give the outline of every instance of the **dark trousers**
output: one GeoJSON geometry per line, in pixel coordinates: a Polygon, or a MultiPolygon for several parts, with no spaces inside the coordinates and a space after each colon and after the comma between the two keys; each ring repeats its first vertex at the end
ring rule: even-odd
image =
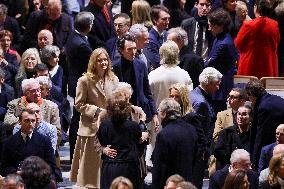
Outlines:
{"type": "Polygon", "coordinates": [[[76,143],[77,137],[78,127],[79,129],[80,114],[74,107],[73,110],[73,114],[70,125],[69,132],[69,136],[70,152],[70,164],[72,164],[73,155],[76,143]]]}
{"type": "Polygon", "coordinates": [[[205,172],[205,170],[208,166],[208,159],[204,160],[203,161],[200,157],[200,159],[197,159],[193,167],[193,179],[192,183],[199,189],[202,189],[203,184],[203,180],[205,172]]]}

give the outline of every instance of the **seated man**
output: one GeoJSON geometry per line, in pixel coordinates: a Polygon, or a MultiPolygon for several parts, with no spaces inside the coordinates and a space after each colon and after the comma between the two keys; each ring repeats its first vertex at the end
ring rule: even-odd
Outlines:
{"type": "Polygon", "coordinates": [[[277,127],[276,132],[276,142],[273,143],[265,146],[261,149],[261,153],[259,161],[258,172],[260,172],[268,167],[269,167],[269,162],[272,157],[273,153],[273,150],[276,145],[280,144],[284,144],[284,124],[281,124],[277,127]]]}
{"type": "Polygon", "coordinates": [[[32,78],[31,79],[27,79],[23,80],[22,85],[22,90],[24,95],[20,98],[15,99],[9,102],[7,106],[8,108],[7,112],[4,119],[4,123],[7,124],[13,128],[15,126],[19,119],[17,115],[30,103],[35,103],[39,105],[41,109],[42,113],[42,116],[43,120],[57,127],[57,135],[60,139],[61,137],[61,128],[59,115],[59,111],[58,107],[55,103],[48,100],[42,98],[41,95],[40,85],[38,81],[36,79],[32,78]]]}
{"type": "Polygon", "coordinates": [[[248,180],[250,184],[250,185],[249,189],[257,189],[258,187],[258,174],[255,172],[251,170],[251,166],[250,155],[246,150],[242,149],[238,149],[234,151],[233,152],[230,159],[231,164],[227,165],[222,169],[217,171],[210,177],[209,184],[209,189],[222,189],[223,185],[224,185],[225,179],[229,172],[236,169],[243,169],[247,171],[248,180]]]}
{"type": "Polygon", "coordinates": [[[1,174],[6,177],[8,174],[15,173],[18,171],[20,163],[27,157],[35,155],[43,159],[50,167],[55,176],[56,165],[55,160],[55,156],[53,151],[51,142],[48,137],[42,135],[35,130],[34,130],[36,122],[36,117],[34,111],[27,109],[23,109],[19,114],[19,123],[21,127],[20,131],[16,132],[15,135],[10,136],[4,143],[2,152],[3,154],[1,162],[2,162],[1,167],[1,174]]]}
{"type": "MultiPolygon", "coordinates": [[[[35,130],[39,133],[49,138],[52,144],[52,147],[55,153],[57,142],[57,132],[56,127],[42,120],[41,113],[42,113],[40,107],[35,103],[29,103],[26,108],[34,112],[36,117],[35,130]]],[[[13,134],[16,134],[21,128],[22,127],[18,124],[14,127],[13,132],[13,134]]]]}

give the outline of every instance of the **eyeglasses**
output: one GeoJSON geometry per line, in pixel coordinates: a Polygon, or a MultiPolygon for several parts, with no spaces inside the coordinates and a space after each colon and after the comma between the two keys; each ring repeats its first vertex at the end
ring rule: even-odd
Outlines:
{"type": "Polygon", "coordinates": [[[229,95],[226,97],[229,99],[239,99],[240,97],[239,96],[229,95]]]}

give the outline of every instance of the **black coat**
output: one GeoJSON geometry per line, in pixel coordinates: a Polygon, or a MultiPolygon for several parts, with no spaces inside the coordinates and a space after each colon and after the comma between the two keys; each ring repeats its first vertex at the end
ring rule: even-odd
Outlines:
{"type": "Polygon", "coordinates": [[[230,158],[233,151],[237,149],[244,149],[248,151],[249,151],[249,146],[250,142],[249,138],[250,134],[250,131],[239,134],[237,130],[238,126],[234,125],[234,126],[229,127],[221,131],[220,131],[217,142],[215,147],[214,154],[219,164],[218,169],[223,168],[225,165],[230,164],[230,158]]]}
{"type": "MultiPolygon", "coordinates": [[[[45,10],[40,10],[42,11],[36,11],[32,13],[31,14],[29,18],[27,23],[25,32],[21,48],[22,53],[23,52],[27,49],[33,47],[37,47],[37,36],[39,32],[43,29],[46,29],[47,24],[48,26],[49,20],[47,14],[45,10]]],[[[73,24],[70,17],[66,14],[62,13],[59,19],[56,20],[51,22],[53,26],[53,30],[51,31],[53,35],[54,41],[54,45],[58,46],[60,49],[63,48],[67,41],[68,36],[71,34],[73,28],[73,24]]]]}
{"type": "Polygon", "coordinates": [[[9,102],[14,99],[14,89],[10,86],[4,83],[1,87],[0,100],[0,122],[3,122],[4,120],[5,115],[7,111],[7,106],[8,102],[9,102]]]}
{"type": "Polygon", "coordinates": [[[280,124],[284,123],[284,99],[278,96],[266,93],[257,100],[255,106],[254,105],[253,119],[251,131],[251,151],[252,162],[255,166],[255,170],[257,170],[258,163],[262,147],[271,143],[275,142],[275,133],[276,129],[280,124]]]}
{"type": "Polygon", "coordinates": [[[102,14],[101,10],[102,9],[95,6],[91,3],[89,3],[87,7],[83,10],[86,11],[90,12],[94,15],[95,19],[93,22],[93,25],[91,30],[88,35],[88,39],[93,50],[99,47],[105,47],[106,44],[105,44],[107,40],[111,39],[111,38],[116,36],[115,28],[114,25],[113,18],[111,10],[109,10],[110,19],[110,23],[107,23],[107,22],[104,15],[102,14]]]}
{"type": "Polygon", "coordinates": [[[259,189],[281,189],[281,186],[280,185],[272,186],[269,184],[267,180],[265,181],[260,185],[259,189]]]}
{"type": "Polygon", "coordinates": [[[13,46],[17,48],[21,41],[21,38],[20,27],[17,20],[15,18],[8,16],[7,16],[4,22],[4,28],[5,30],[9,30],[13,35],[13,43],[12,41],[13,46]]]}
{"type": "Polygon", "coordinates": [[[142,133],[138,123],[129,120],[125,120],[121,122],[113,122],[109,119],[102,122],[97,133],[98,138],[101,145],[104,146],[111,145],[111,148],[117,150],[117,154],[113,159],[103,154],[101,157],[103,161],[101,172],[101,189],[109,189],[110,186],[113,179],[119,176],[123,176],[129,178],[132,182],[134,184],[134,188],[140,188],[136,185],[138,185],[139,174],[138,159],[139,153],[138,151],[139,143],[142,133]]]}
{"type": "Polygon", "coordinates": [[[199,76],[203,70],[204,66],[204,64],[203,59],[199,56],[191,52],[190,51],[188,46],[184,46],[180,51],[179,55],[180,57],[180,62],[179,66],[185,70],[186,71],[187,71],[193,83],[193,86],[194,88],[198,86],[199,84],[199,76]]]}
{"type": "Polygon", "coordinates": [[[92,53],[92,49],[86,37],[74,31],[73,31],[69,37],[65,46],[65,51],[69,67],[68,88],[68,92],[71,97],[75,98],[76,94],[76,88],[78,79],[82,76],[83,73],[87,71],[87,69],[91,53],[92,53]]]}
{"type": "MultiPolygon", "coordinates": [[[[229,164],[222,169],[217,171],[210,177],[209,184],[209,189],[222,189],[226,178],[229,173],[229,164]]],[[[249,183],[250,183],[249,189],[258,189],[258,184],[259,186],[258,179],[258,175],[256,172],[249,170],[247,173],[249,183]]]]}
{"type": "Polygon", "coordinates": [[[5,53],[4,52],[4,57],[5,59],[8,63],[8,65],[3,67],[1,67],[5,73],[5,83],[11,86],[11,87],[15,87],[15,77],[18,72],[19,66],[18,62],[17,64],[16,56],[11,54],[5,53]]]}
{"type": "Polygon", "coordinates": [[[170,120],[166,123],[162,123],[164,128],[158,133],[156,140],[155,148],[152,155],[153,167],[152,173],[153,175],[153,180],[152,184],[154,189],[163,189],[165,185],[166,181],[168,177],[174,174],[178,174],[182,176],[186,181],[192,181],[192,172],[194,156],[196,152],[197,144],[197,134],[195,128],[191,125],[182,120],[179,118],[175,120],[170,120]]]}

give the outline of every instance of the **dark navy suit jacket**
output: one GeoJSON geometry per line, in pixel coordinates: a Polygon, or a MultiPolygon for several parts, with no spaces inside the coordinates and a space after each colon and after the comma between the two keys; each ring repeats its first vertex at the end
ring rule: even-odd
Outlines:
{"type": "Polygon", "coordinates": [[[109,10],[110,19],[110,23],[107,23],[105,17],[102,13],[101,8],[99,8],[95,6],[91,3],[89,3],[87,7],[83,10],[86,11],[88,11],[92,13],[94,15],[95,19],[93,22],[93,26],[91,31],[88,35],[89,41],[92,48],[95,49],[99,47],[105,47],[106,43],[106,41],[110,39],[111,38],[116,36],[116,34],[114,26],[113,18],[111,10],[109,10]]]}
{"type": "Polygon", "coordinates": [[[62,87],[63,73],[63,68],[59,65],[58,69],[55,75],[51,78],[53,86],[54,84],[61,92],[62,87]]]}
{"type": "Polygon", "coordinates": [[[264,95],[258,98],[254,107],[252,127],[251,128],[251,152],[252,162],[254,165],[255,170],[257,170],[261,149],[264,146],[275,142],[275,133],[276,129],[280,124],[284,123],[284,99],[278,96],[266,93],[264,95]]]}
{"type": "MultiPolygon", "coordinates": [[[[134,105],[141,107],[147,116],[147,121],[150,121],[154,115],[155,114],[157,114],[157,111],[155,103],[152,97],[152,93],[149,84],[148,76],[148,72],[145,63],[140,60],[134,58],[133,63],[134,70],[136,85],[136,94],[133,93],[132,95],[136,95],[137,102],[134,105]]],[[[118,63],[114,65],[113,66],[113,70],[116,75],[119,79],[119,81],[123,82],[123,79],[121,66],[121,62],[118,63]]]]}
{"type": "MultiPolygon", "coordinates": [[[[210,177],[209,184],[209,189],[222,189],[227,175],[229,174],[229,166],[231,165],[227,165],[222,169],[217,171],[210,177]]],[[[259,186],[258,179],[258,175],[256,172],[252,171],[248,171],[247,173],[249,184],[250,182],[249,189],[258,189],[258,184],[259,186]]]]}
{"type": "Polygon", "coordinates": [[[55,157],[51,142],[49,138],[45,136],[40,134],[36,131],[34,129],[34,131],[30,140],[26,145],[25,142],[22,137],[21,132],[19,131],[14,135],[10,136],[4,143],[3,145],[2,156],[1,172],[3,176],[5,176],[12,173],[16,173],[18,169],[21,162],[26,158],[30,156],[37,156],[41,158],[48,164],[49,164],[53,172],[54,173],[55,173],[56,167],[55,161],[55,157]]]}
{"type": "Polygon", "coordinates": [[[212,48],[207,59],[205,63],[205,67],[213,67],[223,74],[220,87],[219,89],[213,97],[214,100],[219,100],[226,101],[227,97],[227,96],[233,87],[233,78],[235,65],[238,55],[237,51],[235,47],[234,42],[229,33],[221,33],[217,35],[215,40],[214,40],[212,48]]]}
{"type": "Polygon", "coordinates": [[[163,36],[160,36],[158,32],[153,28],[151,28],[149,32],[149,42],[145,47],[143,51],[146,57],[148,62],[154,69],[160,66],[160,59],[159,50],[163,43],[164,42],[167,40],[167,33],[165,30],[163,36]]]}
{"type": "Polygon", "coordinates": [[[2,68],[5,73],[5,83],[11,86],[11,87],[15,87],[15,77],[17,73],[19,68],[19,64],[17,63],[16,56],[11,54],[5,53],[4,52],[4,56],[5,60],[9,63],[7,66],[3,67],[2,68]]]}
{"type": "Polygon", "coordinates": [[[190,92],[190,99],[191,97],[193,107],[196,113],[201,116],[202,120],[201,119],[202,122],[203,130],[207,140],[207,147],[210,147],[213,134],[214,126],[215,126],[216,114],[212,106],[212,100],[211,96],[207,94],[204,90],[199,87],[196,87],[195,89],[190,92]]]}
{"type": "Polygon", "coordinates": [[[82,76],[83,73],[87,71],[88,64],[92,51],[92,49],[86,37],[74,31],[73,31],[69,37],[65,46],[65,51],[69,67],[68,88],[68,92],[71,97],[75,98],[76,94],[76,88],[78,79],[82,76]]]}
{"type": "Polygon", "coordinates": [[[276,143],[273,143],[265,146],[261,149],[261,153],[258,166],[258,171],[259,173],[263,170],[269,167],[269,163],[271,158],[272,158],[273,154],[273,150],[276,145],[276,143]]]}
{"type": "Polygon", "coordinates": [[[115,64],[121,61],[121,56],[119,52],[118,51],[117,45],[118,39],[117,37],[114,37],[110,39],[106,42],[106,49],[109,55],[112,62],[112,65],[116,65],[115,64]],[[120,56],[117,56],[118,55],[120,56]]]}
{"type": "Polygon", "coordinates": [[[192,181],[192,171],[195,154],[197,150],[197,134],[195,129],[192,125],[187,123],[179,118],[175,120],[168,120],[163,126],[164,128],[159,132],[157,136],[155,148],[153,152],[152,158],[153,162],[153,188],[158,189],[163,189],[166,181],[168,177],[174,174],[178,174],[182,176],[186,181],[192,181]]]}
{"type": "Polygon", "coordinates": [[[14,89],[10,86],[4,83],[1,87],[0,100],[0,123],[4,121],[4,118],[7,110],[7,106],[8,102],[14,99],[14,89]]]}

